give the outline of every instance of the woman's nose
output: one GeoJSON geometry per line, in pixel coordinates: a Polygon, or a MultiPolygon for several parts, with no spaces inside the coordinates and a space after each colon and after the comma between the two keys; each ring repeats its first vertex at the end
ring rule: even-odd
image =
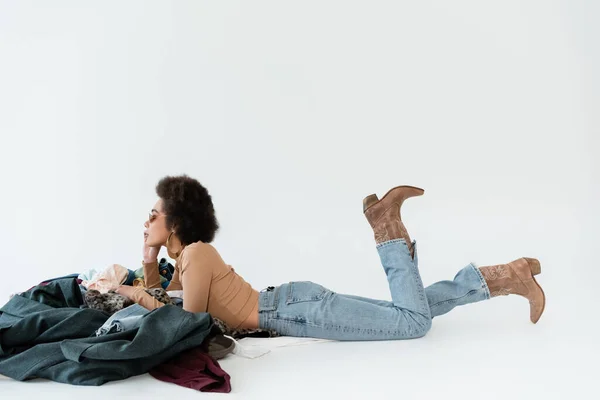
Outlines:
{"type": "Polygon", "coordinates": [[[147,221],[144,222],[144,227],[147,228],[149,227],[149,222],[147,221]]]}

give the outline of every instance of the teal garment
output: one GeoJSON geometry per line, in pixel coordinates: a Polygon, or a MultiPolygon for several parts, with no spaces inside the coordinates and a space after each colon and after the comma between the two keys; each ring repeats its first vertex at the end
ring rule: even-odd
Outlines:
{"type": "Polygon", "coordinates": [[[145,316],[137,329],[96,337],[95,332],[110,318],[101,311],[87,308],[60,307],[61,304],[76,304],[81,293],[77,294],[75,279],[55,281],[48,285],[44,296],[33,296],[34,292],[39,294],[39,287],[33,288],[27,296],[13,296],[0,310],[0,374],[22,381],[38,377],[64,383],[79,385],[101,385],[107,382],[123,379],[148,372],[152,368],[189,349],[199,347],[205,339],[215,333],[215,326],[209,313],[190,313],[177,306],[166,305],[152,311],[145,316]],[[50,305],[36,300],[49,301],[50,305]]]}
{"type": "Polygon", "coordinates": [[[74,277],[70,277],[71,278],[57,279],[52,281],[46,285],[39,285],[32,288],[25,292],[19,294],[18,296],[27,298],[36,302],[45,304],[55,308],[68,307],[80,307],[83,303],[83,297],[78,284],[74,277]]]}
{"type": "MultiPolygon", "coordinates": [[[[144,278],[144,271],[143,267],[138,269],[134,271],[135,278],[144,278]]],[[[160,283],[162,284],[166,282],[167,282],[167,280],[164,276],[160,275],[160,283]]]]}

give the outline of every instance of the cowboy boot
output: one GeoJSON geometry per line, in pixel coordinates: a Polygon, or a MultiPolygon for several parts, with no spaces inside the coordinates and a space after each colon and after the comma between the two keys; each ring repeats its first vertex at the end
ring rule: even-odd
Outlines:
{"type": "Polygon", "coordinates": [[[373,229],[376,243],[380,243],[391,240],[401,238],[405,240],[412,258],[414,258],[414,251],[410,237],[401,219],[400,210],[403,203],[407,198],[422,195],[425,190],[411,186],[398,186],[391,189],[379,200],[376,194],[372,194],[364,198],[363,203],[363,211],[369,223],[373,229]]]}
{"type": "Polygon", "coordinates": [[[544,310],[545,304],[545,295],[541,287],[533,277],[541,272],[541,266],[539,260],[532,258],[521,258],[506,264],[481,267],[479,269],[484,277],[490,291],[490,296],[494,297],[502,295],[515,294],[525,297],[529,300],[530,308],[530,320],[535,324],[539,319],[544,310]]]}

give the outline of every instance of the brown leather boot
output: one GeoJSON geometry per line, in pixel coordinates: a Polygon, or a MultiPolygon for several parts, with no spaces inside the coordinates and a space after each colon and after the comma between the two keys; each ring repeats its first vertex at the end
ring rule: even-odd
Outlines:
{"type": "Polygon", "coordinates": [[[530,318],[533,323],[537,323],[543,312],[545,307],[545,295],[541,287],[533,277],[541,272],[541,266],[539,260],[532,258],[521,258],[506,264],[481,267],[479,269],[484,277],[490,291],[491,297],[503,295],[514,294],[520,295],[528,299],[530,304],[530,318]]]}
{"type": "Polygon", "coordinates": [[[422,195],[425,190],[412,186],[398,186],[391,189],[379,200],[376,194],[372,194],[364,198],[363,203],[363,211],[369,223],[373,229],[376,243],[379,243],[399,238],[403,238],[408,246],[412,258],[414,258],[414,251],[412,247],[412,242],[401,219],[400,210],[403,203],[407,198],[422,195]]]}

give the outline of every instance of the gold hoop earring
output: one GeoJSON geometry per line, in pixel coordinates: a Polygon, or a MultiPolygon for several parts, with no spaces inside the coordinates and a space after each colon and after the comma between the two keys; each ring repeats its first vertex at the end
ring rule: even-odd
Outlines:
{"type": "Polygon", "coordinates": [[[174,259],[177,259],[181,253],[182,249],[181,243],[179,244],[179,248],[176,252],[171,249],[170,241],[174,233],[172,230],[168,237],[166,242],[166,246],[167,252],[170,257],[174,259]]]}

